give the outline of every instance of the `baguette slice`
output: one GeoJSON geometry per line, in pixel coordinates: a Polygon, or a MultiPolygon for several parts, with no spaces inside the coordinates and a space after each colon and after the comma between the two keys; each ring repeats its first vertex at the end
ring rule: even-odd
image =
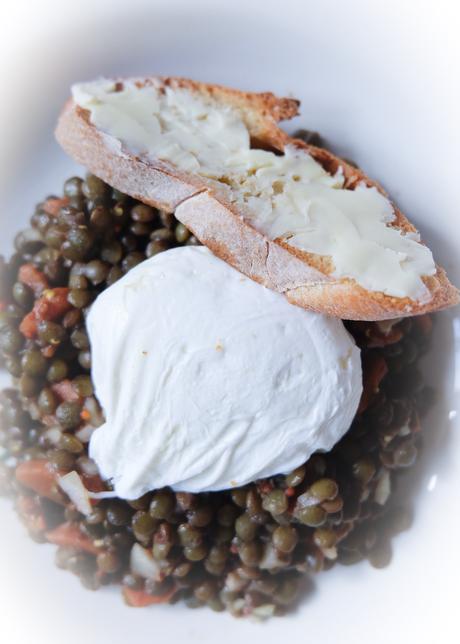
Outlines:
{"type": "MultiPolygon", "coordinates": [[[[293,247],[281,240],[270,240],[246,222],[236,206],[227,201],[225,195],[200,176],[184,172],[165,161],[140,158],[123,149],[118,141],[96,128],[90,121],[90,114],[69,98],[59,118],[56,133],[57,140],[69,155],[113,187],[157,208],[175,212],[176,218],[189,228],[197,238],[218,256],[252,279],[274,290],[284,293],[290,302],[305,308],[344,319],[363,320],[391,319],[434,311],[454,305],[460,301],[459,292],[450,283],[444,270],[439,266],[435,275],[424,277],[424,282],[431,294],[431,299],[424,303],[367,290],[351,278],[339,279],[332,276],[330,258],[309,253],[293,247]]],[[[289,137],[276,123],[297,116],[299,102],[293,99],[279,98],[270,93],[248,93],[180,78],[156,78],[154,82],[174,88],[185,88],[206,98],[238,110],[250,133],[254,146],[282,152],[287,143],[304,149],[331,174],[342,168],[346,189],[354,189],[361,181],[385,194],[384,190],[362,172],[328,151],[289,137]]],[[[391,225],[405,232],[417,230],[394,205],[395,219],[391,225]]],[[[140,84],[150,84],[153,79],[146,78],[140,84]]]]}

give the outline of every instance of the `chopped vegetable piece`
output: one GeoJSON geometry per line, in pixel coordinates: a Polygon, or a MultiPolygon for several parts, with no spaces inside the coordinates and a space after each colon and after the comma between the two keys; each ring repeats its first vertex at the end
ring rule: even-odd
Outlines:
{"type": "Polygon", "coordinates": [[[20,267],[18,274],[18,281],[30,288],[36,296],[40,295],[44,290],[49,288],[49,284],[45,275],[32,264],[25,264],[20,267]]]}
{"type": "Polygon", "coordinates": [[[68,204],[69,200],[66,196],[63,198],[50,198],[45,201],[43,205],[43,209],[46,214],[53,216],[57,216],[59,212],[62,207],[68,204]]]}
{"type": "Polygon", "coordinates": [[[65,522],[54,529],[45,534],[46,538],[49,542],[59,546],[75,548],[77,550],[81,550],[96,555],[101,552],[101,548],[97,547],[91,539],[83,534],[77,524],[69,522],[65,522]]]}
{"type": "Polygon", "coordinates": [[[21,463],[16,467],[15,474],[17,481],[26,487],[31,489],[39,495],[47,498],[58,503],[63,503],[63,497],[58,488],[56,479],[56,475],[52,470],[48,461],[44,459],[33,459],[21,463]]]}
{"type": "Polygon", "coordinates": [[[176,592],[176,587],[162,595],[152,595],[142,590],[133,589],[125,586],[123,589],[123,594],[126,604],[132,607],[144,607],[155,604],[169,603],[176,592]]]}
{"type": "Polygon", "coordinates": [[[28,313],[23,319],[20,325],[19,329],[22,334],[29,339],[34,338],[37,334],[39,323],[45,320],[52,321],[61,317],[73,307],[67,300],[69,290],[67,287],[61,287],[57,288],[44,290],[42,296],[36,302],[33,308],[32,312],[28,313]]]}

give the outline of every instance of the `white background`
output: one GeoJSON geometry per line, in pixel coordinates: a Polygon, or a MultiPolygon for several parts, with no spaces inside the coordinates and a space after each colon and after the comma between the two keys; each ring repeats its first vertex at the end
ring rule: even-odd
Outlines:
{"type": "MultiPolygon", "coordinates": [[[[0,105],[0,253],[9,248],[13,232],[26,222],[36,201],[46,194],[59,191],[62,180],[76,169],[54,143],[52,132],[56,116],[72,82],[106,74],[180,74],[255,90],[272,90],[302,98],[302,115],[296,124],[320,130],[343,153],[358,161],[370,175],[380,180],[419,227],[439,258],[460,286],[458,216],[460,24],[456,1],[417,2],[311,1],[186,2],[81,0],[73,2],[0,2],[0,77],[2,85],[0,105]]],[[[82,590],[74,578],[53,568],[53,548],[29,543],[7,503],[0,503],[0,642],[7,644],[104,643],[120,644],[132,639],[144,642],[231,642],[259,637],[269,644],[293,637],[329,644],[457,642],[460,512],[460,446],[458,416],[460,334],[454,344],[453,323],[460,333],[458,311],[439,317],[436,352],[426,367],[443,395],[427,426],[427,448],[415,476],[406,480],[406,488],[415,487],[416,519],[412,529],[395,540],[394,562],[386,571],[375,571],[364,565],[335,570],[316,579],[315,589],[293,616],[259,625],[204,611],[189,611],[180,607],[159,607],[142,611],[125,608],[116,591],[91,592],[82,590]]]]}

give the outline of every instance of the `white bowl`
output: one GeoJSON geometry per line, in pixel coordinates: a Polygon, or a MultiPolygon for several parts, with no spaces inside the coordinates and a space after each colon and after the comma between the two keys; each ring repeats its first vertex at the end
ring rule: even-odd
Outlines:
{"type": "MultiPolygon", "coordinates": [[[[458,215],[458,75],[455,63],[459,53],[452,3],[340,2],[214,2],[86,2],[72,3],[41,2],[24,14],[22,1],[12,5],[8,39],[2,43],[2,167],[0,252],[9,251],[14,233],[25,224],[37,200],[49,193],[58,192],[65,178],[78,170],[53,141],[53,123],[72,82],[102,75],[175,74],[256,90],[269,90],[302,98],[302,116],[287,126],[289,130],[301,126],[320,131],[345,156],[355,159],[372,177],[380,180],[416,225],[454,281],[460,286],[458,215]]],[[[7,502],[1,502],[0,563],[0,639],[5,642],[125,644],[129,641],[227,643],[260,637],[268,644],[295,638],[340,644],[458,641],[455,631],[457,619],[457,575],[460,571],[459,457],[460,318],[458,309],[437,316],[435,349],[427,360],[427,374],[439,391],[439,402],[425,423],[425,448],[415,471],[406,477],[401,493],[415,500],[415,522],[411,529],[394,540],[394,559],[389,568],[378,572],[366,564],[337,568],[314,579],[314,587],[294,614],[261,625],[205,610],[191,611],[180,605],[137,610],[124,607],[118,590],[84,591],[73,577],[54,568],[52,547],[30,543],[7,502]]]]}

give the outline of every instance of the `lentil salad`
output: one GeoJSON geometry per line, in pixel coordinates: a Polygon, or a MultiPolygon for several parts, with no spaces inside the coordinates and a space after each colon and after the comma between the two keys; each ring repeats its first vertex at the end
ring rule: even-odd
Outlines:
{"type": "Polygon", "coordinates": [[[232,614],[265,617],[284,612],[296,603],[302,577],[339,564],[350,564],[367,558],[376,568],[386,565],[391,558],[390,534],[407,526],[407,515],[399,509],[387,510],[398,471],[414,465],[420,436],[420,417],[430,398],[417,364],[430,343],[431,317],[408,318],[386,328],[378,323],[345,323],[363,353],[364,392],[360,408],[351,429],[329,454],[316,454],[292,473],[261,480],[234,490],[195,494],[158,489],[130,503],[116,498],[97,498],[99,493],[110,490],[110,483],[102,481],[86,450],[92,429],[102,422],[102,413],[94,394],[90,376],[91,356],[84,316],[95,297],[141,261],[172,247],[199,243],[172,214],[156,210],[113,189],[91,174],[83,180],[74,176],[65,182],[63,197],[49,196],[33,213],[30,228],[18,234],[12,258],[0,261],[2,290],[0,294],[0,348],[4,366],[13,377],[13,386],[1,393],[0,488],[13,499],[18,513],[34,540],[57,544],[56,564],[78,575],[85,586],[94,589],[110,583],[121,584],[126,603],[136,606],[184,600],[191,606],[207,605],[215,610],[229,610],[232,614]],[[82,513],[59,486],[59,479],[73,471],[93,494],[90,513],[82,513]]]}

